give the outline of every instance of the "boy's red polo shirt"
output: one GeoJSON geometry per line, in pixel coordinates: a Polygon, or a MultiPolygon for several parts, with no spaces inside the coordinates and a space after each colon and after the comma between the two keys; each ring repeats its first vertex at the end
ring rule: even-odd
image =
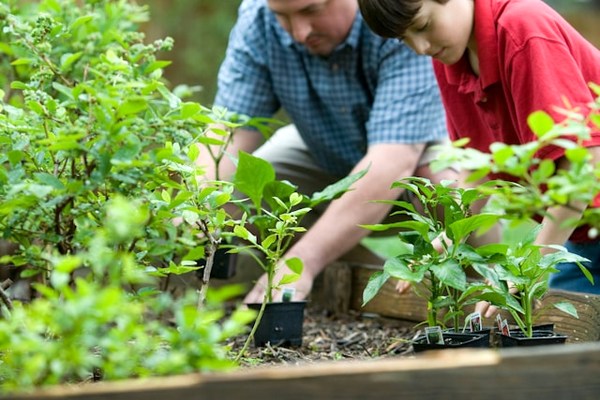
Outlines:
{"type": "MultiPolygon", "coordinates": [[[[539,0],[476,0],[475,4],[474,27],[478,50],[480,76],[473,73],[466,56],[454,65],[448,66],[434,60],[434,67],[446,110],[449,133],[452,140],[469,137],[471,147],[487,152],[491,143],[521,144],[535,140],[535,136],[527,125],[527,118],[533,111],[544,110],[560,122],[565,118],[556,108],[575,109],[585,114],[596,97],[587,84],[591,82],[600,84],[600,51],[588,42],[556,12],[539,0]]],[[[540,157],[554,159],[560,158],[564,152],[561,148],[549,147],[540,152],[540,157]]],[[[577,241],[588,240],[586,230],[578,229],[570,239],[577,241]]],[[[585,146],[600,145],[600,131],[596,130],[585,146]]]]}

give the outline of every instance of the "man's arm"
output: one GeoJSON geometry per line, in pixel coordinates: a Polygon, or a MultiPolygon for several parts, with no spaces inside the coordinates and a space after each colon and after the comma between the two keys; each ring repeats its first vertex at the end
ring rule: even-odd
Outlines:
{"type": "MultiPolygon", "coordinates": [[[[413,175],[424,146],[423,144],[410,145],[406,144],[379,144],[371,147],[363,159],[354,167],[352,174],[368,167],[368,173],[354,185],[352,189],[337,200],[333,201],[314,225],[288,250],[286,257],[300,257],[304,263],[304,270],[299,281],[292,284],[296,289],[294,300],[304,299],[309,293],[314,279],[328,264],[337,259],[354,247],[370,232],[358,226],[360,224],[373,224],[382,221],[389,213],[392,205],[372,202],[375,200],[390,200],[397,199],[400,193],[399,189],[391,189],[391,184],[398,179],[413,175]]],[[[245,302],[249,303],[263,301],[265,283],[263,276],[246,297],[245,302]]],[[[289,273],[284,266],[280,266],[278,276],[289,273]]],[[[274,293],[274,299],[281,299],[281,293],[274,293]]]]}

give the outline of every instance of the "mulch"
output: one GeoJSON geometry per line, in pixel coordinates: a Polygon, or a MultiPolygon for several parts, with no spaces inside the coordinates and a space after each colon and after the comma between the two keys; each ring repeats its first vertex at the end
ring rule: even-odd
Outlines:
{"type": "MultiPolygon", "coordinates": [[[[354,311],[344,315],[333,315],[324,310],[310,306],[306,308],[303,329],[303,342],[301,346],[292,347],[272,346],[268,344],[263,347],[257,347],[252,344],[241,361],[241,367],[246,368],[262,365],[294,365],[307,364],[324,361],[349,360],[369,360],[393,357],[408,357],[414,354],[410,342],[417,330],[412,323],[354,311]]],[[[239,351],[242,347],[247,335],[234,338],[230,343],[234,352],[239,351]]]]}

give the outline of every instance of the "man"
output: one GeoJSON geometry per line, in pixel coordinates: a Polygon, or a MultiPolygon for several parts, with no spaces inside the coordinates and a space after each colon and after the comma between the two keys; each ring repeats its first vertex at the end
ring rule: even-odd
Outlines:
{"type": "MultiPolygon", "coordinates": [[[[220,69],[215,104],[243,115],[269,117],[283,107],[293,124],[279,130],[263,146],[261,133],[250,129],[238,129],[227,152],[235,157],[240,149],[252,153],[273,163],[279,179],[286,179],[299,186],[299,192],[309,194],[349,174],[368,168],[368,172],[351,190],[320,213],[310,228],[290,248],[285,257],[300,257],[304,263],[304,270],[299,281],[295,282],[294,300],[304,299],[310,292],[314,278],[330,263],[354,248],[370,232],[357,225],[378,223],[389,214],[391,206],[371,201],[397,198],[402,193],[389,189],[393,181],[412,175],[431,176],[427,163],[432,154],[425,149],[432,143],[443,141],[447,137],[443,111],[430,63],[396,40],[387,40],[374,35],[363,22],[355,0],[245,0],[240,6],[238,20],[231,33],[225,59],[220,69]]],[[[265,279],[263,275],[246,297],[245,302],[261,302],[264,295],[265,279]]],[[[221,166],[221,176],[230,176],[234,171],[233,164],[226,160],[221,166]]],[[[449,171],[430,179],[436,181],[453,177],[449,171]]],[[[201,155],[199,162],[204,164],[206,155],[201,155]]],[[[279,270],[280,276],[286,272],[283,265],[279,270]]],[[[281,298],[281,293],[274,293],[274,299],[281,298]]]]}

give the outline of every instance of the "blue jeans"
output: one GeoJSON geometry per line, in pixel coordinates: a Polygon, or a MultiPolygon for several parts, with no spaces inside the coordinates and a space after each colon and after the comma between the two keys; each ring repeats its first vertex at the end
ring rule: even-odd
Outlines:
{"type": "Polygon", "coordinates": [[[582,272],[578,265],[574,263],[563,263],[556,266],[560,272],[552,274],[549,281],[549,288],[558,289],[576,292],[588,293],[600,295],[600,241],[596,241],[583,243],[575,243],[568,241],[565,245],[568,251],[586,258],[591,262],[582,264],[590,271],[594,279],[594,285],[589,282],[582,272]]]}

